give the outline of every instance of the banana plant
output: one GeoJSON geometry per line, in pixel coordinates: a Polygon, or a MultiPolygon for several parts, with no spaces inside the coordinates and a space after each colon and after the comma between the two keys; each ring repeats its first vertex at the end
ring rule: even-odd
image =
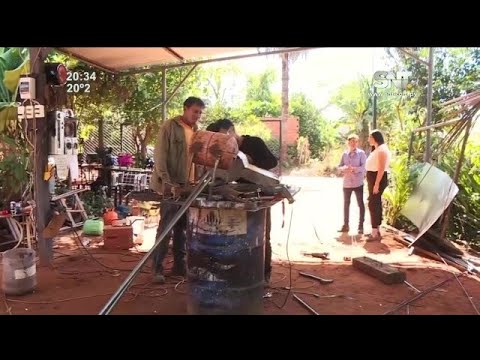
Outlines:
{"type": "Polygon", "coordinates": [[[18,90],[19,82],[21,75],[28,74],[30,71],[29,53],[28,48],[8,48],[0,47],[0,134],[4,133],[8,130],[13,131],[16,125],[17,113],[16,107],[17,107],[16,101],[18,90]]]}

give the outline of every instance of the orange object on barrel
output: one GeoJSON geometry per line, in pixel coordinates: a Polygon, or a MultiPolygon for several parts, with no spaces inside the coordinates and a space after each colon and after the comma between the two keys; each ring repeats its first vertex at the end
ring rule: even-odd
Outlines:
{"type": "Polygon", "coordinates": [[[113,221],[118,220],[118,214],[112,209],[107,209],[103,216],[104,224],[107,225],[111,225],[113,221]]]}
{"type": "Polygon", "coordinates": [[[238,144],[235,138],[226,134],[200,130],[194,134],[190,150],[193,156],[193,161],[195,164],[202,165],[213,168],[218,157],[220,160],[218,166],[219,169],[228,170],[230,169],[239,151],[238,144]]]}

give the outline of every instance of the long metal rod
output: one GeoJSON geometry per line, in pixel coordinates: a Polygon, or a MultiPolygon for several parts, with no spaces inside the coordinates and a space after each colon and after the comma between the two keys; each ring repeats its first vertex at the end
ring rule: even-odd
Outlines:
{"type": "MultiPolygon", "coordinates": [[[[480,313],[473,301],[471,296],[470,296],[465,288],[458,278],[456,274],[452,271],[452,272],[461,288],[477,314],[478,315],[480,315],[480,313]]],[[[440,257],[444,264],[448,266],[448,265],[444,258],[440,256],[440,255],[437,251],[436,255],[440,257]]]]}
{"type": "Polygon", "coordinates": [[[198,65],[194,65],[183,78],[177,85],[170,95],[167,97],[166,101],[167,105],[173,97],[184,83],[195,69],[196,69],[198,65]]]}
{"type": "Polygon", "coordinates": [[[418,56],[407,51],[402,48],[398,48],[399,50],[408,56],[409,56],[421,63],[428,66],[428,62],[425,61],[419,58],[418,56]]]}
{"type": "MultiPolygon", "coordinates": [[[[166,96],[165,94],[166,100],[163,99],[163,93],[164,95],[163,88],[164,90],[163,76],[162,79],[162,99],[160,103],[147,110],[147,112],[151,111],[161,106],[162,106],[162,112],[164,103],[167,105],[180,88],[190,75],[197,66],[198,65],[194,65],[190,71],[189,71],[175,88],[170,95],[166,96]]],[[[165,83],[165,93],[166,95],[166,81],[165,83]]]]}
{"type": "Polygon", "coordinates": [[[410,299],[404,301],[390,310],[384,313],[383,315],[388,315],[397,311],[407,305],[408,305],[413,302],[424,296],[438,288],[450,281],[456,278],[456,276],[452,276],[444,280],[439,283],[432,286],[422,291],[410,299]]]}
{"type": "Polygon", "coordinates": [[[211,179],[211,172],[209,169],[201,178],[198,184],[194,190],[189,196],[170,222],[156,240],[156,242],[149,252],[144,257],[131,272],[100,312],[99,315],[108,315],[132,282],[150,256],[151,256],[157,247],[170,232],[174,226],[192,203],[207,185],[211,179]]]}
{"type": "Polygon", "coordinates": [[[445,126],[452,125],[459,122],[459,121],[466,120],[463,118],[458,118],[460,119],[455,119],[446,121],[439,123],[434,124],[427,126],[420,127],[413,130],[411,131],[414,132],[419,132],[430,129],[435,128],[437,128],[445,126]]]}
{"type": "Polygon", "coordinates": [[[315,315],[319,315],[319,313],[303,300],[295,294],[293,294],[293,297],[301,304],[307,309],[315,315]]]}
{"type": "MultiPolygon", "coordinates": [[[[430,126],[432,122],[432,116],[433,108],[432,110],[433,88],[433,48],[430,47],[429,51],[428,70],[428,75],[427,98],[427,111],[426,126],[430,126]]],[[[424,159],[425,162],[431,162],[431,133],[430,129],[426,129],[426,141],[424,159]]]]}
{"type": "Polygon", "coordinates": [[[183,57],[172,49],[173,48],[168,47],[164,47],[164,49],[170,53],[172,55],[178,59],[178,60],[183,61],[186,59],[183,57]]]}

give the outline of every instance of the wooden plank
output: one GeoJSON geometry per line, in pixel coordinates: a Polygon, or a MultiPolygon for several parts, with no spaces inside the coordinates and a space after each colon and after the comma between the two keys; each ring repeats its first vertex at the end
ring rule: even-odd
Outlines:
{"type": "Polygon", "coordinates": [[[46,238],[52,238],[56,236],[60,231],[60,230],[66,219],[66,215],[63,211],[62,213],[55,214],[49,223],[44,229],[43,232],[43,236],[46,238]]]}
{"type": "Polygon", "coordinates": [[[365,273],[378,279],[386,284],[396,284],[403,283],[406,279],[406,274],[398,269],[393,267],[389,265],[368,257],[358,257],[352,259],[352,263],[353,267],[365,273]]]}

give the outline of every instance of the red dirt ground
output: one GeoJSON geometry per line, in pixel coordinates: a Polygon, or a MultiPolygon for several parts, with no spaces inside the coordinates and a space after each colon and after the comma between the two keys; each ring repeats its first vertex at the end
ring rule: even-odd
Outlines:
{"type": "MultiPolygon", "coordinates": [[[[294,205],[287,205],[284,217],[280,203],[273,208],[272,239],[274,265],[270,289],[265,290],[273,296],[264,299],[264,314],[269,315],[305,315],[312,314],[281,287],[292,285],[298,296],[307,302],[320,314],[384,314],[402,302],[415,296],[416,292],[405,284],[387,285],[372,277],[353,268],[350,261],[344,261],[344,257],[368,256],[400,268],[406,272],[407,281],[418,289],[424,290],[448,278],[452,280],[418,300],[399,310],[395,314],[476,314],[480,306],[480,284],[478,276],[460,275],[460,271],[444,264],[415,255],[409,255],[408,250],[385,231],[382,242],[366,243],[363,236],[352,234],[339,236],[336,230],[341,223],[341,189],[337,179],[323,179],[321,183],[313,185],[304,180],[304,190],[296,198],[294,205]],[[299,275],[300,270],[335,280],[331,284],[325,285],[299,275]],[[323,260],[303,255],[303,252],[320,252],[329,252],[330,260],[323,260]],[[290,216],[292,207],[294,211],[289,232],[290,216]],[[318,297],[300,292],[315,292],[318,297]],[[289,260],[295,262],[290,268],[289,260]],[[452,272],[459,276],[457,281],[452,272]]],[[[97,314],[151,245],[153,228],[139,251],[107,251],[97,244],[87,248],[88,252],[76,245],[75,237],[63,236],[56,241],[54,269],[37,266],[38,287],[33,294],[21,296],[7,296],[0,307],[2,314],[97,314]]],[[[165,286],[150,284],[150,261],[146,265],[114,309],[111,314],[186,314],[186,286],[182,278],[170,278],[165,286]]],[[[352,220],[358,217],[352,205],[352,220]]],[[[166,260],[171,267],[171,257],[166,260]]]]}

